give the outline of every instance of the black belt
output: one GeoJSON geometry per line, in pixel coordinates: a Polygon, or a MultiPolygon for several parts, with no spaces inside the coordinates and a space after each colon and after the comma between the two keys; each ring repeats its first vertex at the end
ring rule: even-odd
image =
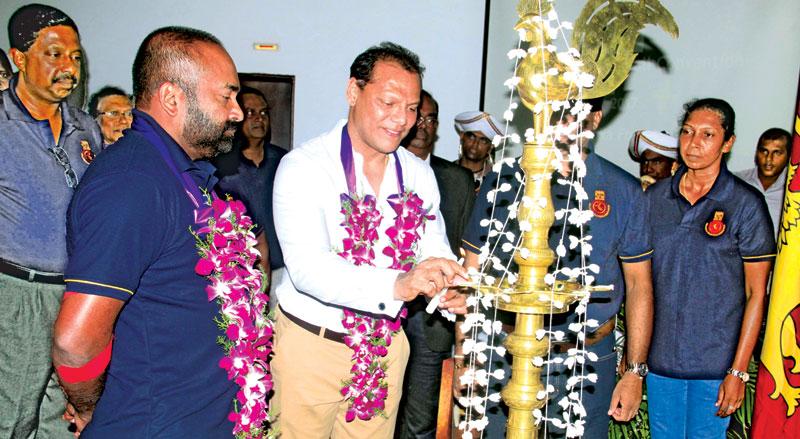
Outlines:
{"type": "Polygon", "coordinates": [[[0,273],[31,282],[59,285],[64,285],[64,279],[62,274],[50,273],[45,273],[24,267],[2,259],[0,259],[0,273]]]}
{"type": "Polygon", "coordinates": [[[278,305],[281,312],[292,322],[311,333],[332,341],[344,344],[344,338],[346,334],[333,331],[307,322],[287,312],[279,305],[278,305]]]}

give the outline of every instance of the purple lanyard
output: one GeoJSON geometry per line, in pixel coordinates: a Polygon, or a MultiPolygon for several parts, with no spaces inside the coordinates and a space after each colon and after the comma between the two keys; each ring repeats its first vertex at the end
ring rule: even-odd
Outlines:
{"type": "MultiPolygon", "coordinates": [[[[187,173],[178,171],[177,167],[163,139],[158,134],[149,119],[145,117],[135,117],[132,128],[145,137],[156,149],[172,173],[178,180],[181,184],[186,194],[195,207],[194,212],[194,220],[196,224],[205,224],[212,213],[212,209],[204,204],[204,197],[198,186],[187,173]]],[[[212,190],[212,198],[217,199],[216,195],[212,190]]]]}
{"type": "MultiPolygon", "coordinates": [[[[340,157],[347,183],[349,196],[356,196],[356,189],[353,153],[351,140],[347,130],[347,123],[342,128],[341,140],[340,157]]],[[[392,154],[394,157],[398,186],[398,196],[402,196],[404,192],[404,187],[402,169],[399,159],[395,150],[392,154]]]]}

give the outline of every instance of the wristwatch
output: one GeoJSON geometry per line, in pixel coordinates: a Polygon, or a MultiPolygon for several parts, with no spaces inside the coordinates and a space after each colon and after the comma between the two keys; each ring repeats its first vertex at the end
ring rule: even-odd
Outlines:
{"type": "Polygon", "coordinates": [[[642,378],[646,377],[649,371],[647,364],[645,363],[628,362],[626,366],[626,373],[633,373],[642,378]]]}
{"type": "Polygon", "coordinates": [[[726,373],[738,378],[744,383],[748,382],[750,378],[749,374],[746,372],[741,371],[731,368],[729,368],[726,373]]]}

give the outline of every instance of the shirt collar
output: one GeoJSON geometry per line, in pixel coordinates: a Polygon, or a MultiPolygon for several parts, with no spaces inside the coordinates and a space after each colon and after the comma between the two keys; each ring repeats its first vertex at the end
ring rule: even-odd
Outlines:
{"type": "Polygon", "coordinates": [[[179,172],[190,174],[200,186],[208,188],[212,187],[216,184],[218,179],[213,175],[216,171],[216,167],[206,160],[200,160],[194,161],[190,158],[179,144],[147,113],[138,109],[134,109],[134,123],[132,127],[133,130],[140,130],[151,129],[159,136],[167,147],[168,152],[179,172]]]}
{"type": "MultiPolygon", "coordinates": [[[[784,191],[788,170],[788,164],[781,173],[778,178],[766,191],[769,192],[778,190],[780,191],[784,191]]],[[[760,180],[759,183],[760,185],[760,180]]]]}
{"type": "MultiPolygon", "coordinates": [[[[256,165],[253,161],[245,156],[243,152],[245,150],[239,145],[234,145],[234,148],[238,150],[237,155],[240,164],[244,164],[247,166],[255,168],[260,168],[264,166],[267,162],[266,155],[270,142],[265,142],[262,146],[264,152],[264,156],[260,164],[256,165]]],[[[246,142],[246,140],[243,140],[242,143],[246,142]]]]}
{"type": "MultiPolygon", "coordinates": [[[[732,173],[728,170],[724,158],[720,164],[720,172],[709,191],[700,199],[707,198],[722,202],[732,188],[734,178],[732,173]]],[[[680,193],[680,182],[682,177],[689,169],[683,164],[672,178],[671,185],[671,194],[673,198],[684,198],[680,193]]]]}
{"type": "MultiPolygon", "coordinates": [[[[397,155],[389,153],[387,157],[383,179],[379,188],[380,194],[378,199],[383,200],[394,194],[398,193],[399,186],[395,160],[399,158],[400,153],[398,151],[397,155]]],[[[357,193],[369,194],[373,196],[377,195],[367,179],[366,175],[360,171],[356,171],[356,189],[357,193]]],[[[358,170],[363,169],[364,158],[362,154],[353,149],[354,168],[358,170]]]]}

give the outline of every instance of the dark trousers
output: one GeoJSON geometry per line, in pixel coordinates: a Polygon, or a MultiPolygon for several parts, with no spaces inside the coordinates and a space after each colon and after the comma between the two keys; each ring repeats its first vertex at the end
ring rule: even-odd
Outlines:
{"type": "Polygon", "coordinates": [[[427,315],[424,310],[417,310],[410,315],[405,326],[405,331],[408,338],[411,350],[405,376],[403,394],[398,425],[398,437],[419,439],[435,437],[439,392],[441,379],[442,363],[445,359],[450,357],[450,352],[436,352],[429,349],[423,330],[424,319],[427,315]]]}

